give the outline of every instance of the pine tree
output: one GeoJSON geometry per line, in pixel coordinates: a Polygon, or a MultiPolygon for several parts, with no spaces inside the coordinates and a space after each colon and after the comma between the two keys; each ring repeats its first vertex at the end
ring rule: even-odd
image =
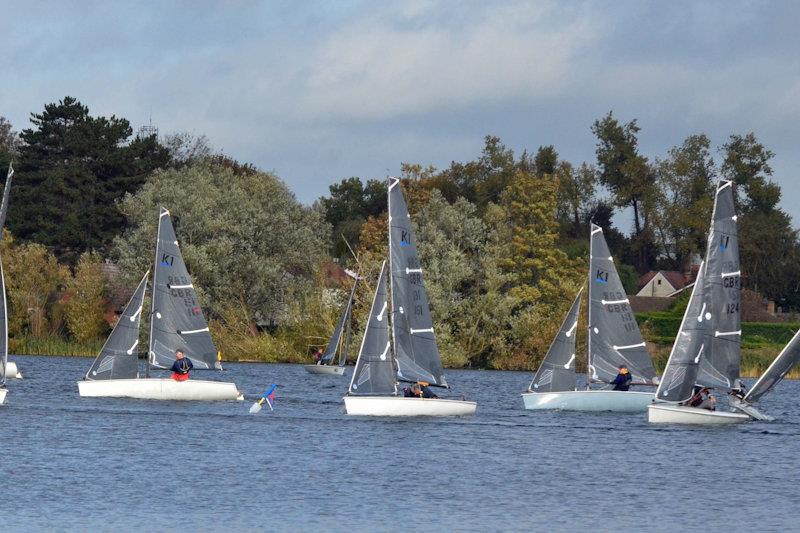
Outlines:
{"type": "Polygon", "coordinates": [[[88,108],[72,97],[66,97],[59,102],[47,104],[42,113],[30,115],[34,128],[24,129],[20,136],[22,143],[9,216],[9,228],[19,240],[37,242],[50,248],[59,259],[72,264],[76,263],[81,253],[88,250],[107,251],[113,238],[124,227],[124,218],[115,205],[126,193],[133,193],[144,181],[145,175],[160,166],[169,164],[168,152],[152,137],[135,139],[129,143],[132,132],[129,122],[123,118],[91,117],[88,108]]]}

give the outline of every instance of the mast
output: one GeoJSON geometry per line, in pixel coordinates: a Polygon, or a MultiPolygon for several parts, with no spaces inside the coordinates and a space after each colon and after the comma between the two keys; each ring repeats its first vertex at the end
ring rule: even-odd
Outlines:
{"type": "Polygon", "coordinates": [[[154,248],[154,253],[153,280],[151,294],[151,305],[150,322],[148,342],[148,352],[145,373],[146,378],[150,378],[150,365],[154,363],[155,354],[153,350],[153,337],[154,320],[156,313],[156,304],[155,291],[158,281],[158,244],[161,234],[161,219],[170,212],[160,207],[157,229],[156,245],[154,248]]]}
{"type": "Polygon", "coordinates": [[[396,353],[395,323],[396,317],[394,313],[395,309],[393,283],[393,277],[392,246],[392,232],[391,228],[392,222],[392,210],[391,189],[399,184],[399,178],[392,182],[393,177],[388,177],[389,183],[387,190],[387,214],[388,218],[387,222],[388,230],[388,268],[389,281],[388,285],[389,299],[389,306],[391,318],[391,325],[390,329],[391,341],[391,351],[394,368],[397,372],[396,353]]]}

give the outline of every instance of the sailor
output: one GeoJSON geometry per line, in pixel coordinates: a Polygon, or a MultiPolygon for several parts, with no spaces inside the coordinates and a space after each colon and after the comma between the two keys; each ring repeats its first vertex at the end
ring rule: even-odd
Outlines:
{"type": "Polygon", "coordinates": [[[172,372],[171,378],[177,381],[185,381],[189,379],[189,374],[193,367],[192,361],[185,357],[183,350],[177,349],[175,355],[176,359],[171,368],[172,372]]]}
{"type": "Polygon", "coordinates": [[[628,391],[630,387],[632,381],[632,377],[626,365],[620,365],[618,375],[609,384],[614,385],[613,390],[616,391],[628,391]]]}
{"type": "Polygon", "coordinates": [[[696,386],[694,395],[686,403],[691,407],[714,411],[716,404],[716,398],[710,394],[710,390],[705,387],[701,388],[696,386]]]}
{"type": "Polygon", "coordinates": [[[439,397],[431,390],[426,382],[419,382],[412,384],[410,388],[404,388],[403,391],[405,397],[413,397],[431,399],[435,399],[439,397]]]}
{"type": "Polygon", "coordinates": [[[322,364],[322,360],[323,350],[320,346],[316,351],[315,350],[314,357],[316,364],[322,364]]]}

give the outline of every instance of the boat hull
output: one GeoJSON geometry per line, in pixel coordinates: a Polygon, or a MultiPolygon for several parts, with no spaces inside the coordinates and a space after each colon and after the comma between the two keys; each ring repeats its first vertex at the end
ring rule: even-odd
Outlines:
{"type": "Polygon", "coordinates": [[[648,422],[652,423],[671,424],[721,425],[740,423],[752,420],[747,414],[722,411],[713,411],[690,407],[665,404],[651,404],[648,408],[648,422]]]}
{"type": "Polygon", "coordinates": [[[575,391],[545,392],[531,392],[522,394],[525,410],[554,410],[587,411],[644,412],[651,403],[655,393],[634,391],[588,390],[579,390],[575,391]]]}
{"type": "Polygon", "coordinates": [[[337,375],[344,375],[345,367],[336,365],[319,365],[315,364],[313,365],[303,365],[303,368],[308,372],[312,374],[337,375]]]}
{"type": "Polygon", "coordinates": [[[441,399],[408,398],[400,396],[344,396],[345,411],[349,415],[394,417],[423,416],[473,416],[477,407],[476,402],[461,400],[441,399]]]}
{"type": "Polygon", "coordinates": [[[5,402],[8,390],[4,387],[3,387],[1,388],[0,389],[0,405],[3,405],[5,402]]]}
{"type": "Polygon", "coordinates": [[[244,400],[234,383],[200,380],[190,380],[179,382],[171,379],[153,378],[134,379],[85,380],[78,382],[79,393],[80,397],[99,397],[128,398],[173,401],[209,401],[244,400]]]}
{"type": "Polygon", "coordinates": [[[22,375],[17,366],[15,362],[9,360],[6,365],[5,372],[5,377],[8,379],[22,379],[22,375]]]}

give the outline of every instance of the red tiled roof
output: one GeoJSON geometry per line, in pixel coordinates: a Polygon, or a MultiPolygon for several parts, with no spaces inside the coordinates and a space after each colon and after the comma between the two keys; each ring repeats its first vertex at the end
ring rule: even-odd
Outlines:
{"type": "MultiPolygon", "coordinates": [[[[689,283],[683,273],[676,271],[660,271],[650,271],[639,278],[638,284],[639,290],[653,279],[659,272],[670,284],[676,290],[683,288],[689,283]]],[[[692,273],[696,275],[696,270],[692,273]]]]}

